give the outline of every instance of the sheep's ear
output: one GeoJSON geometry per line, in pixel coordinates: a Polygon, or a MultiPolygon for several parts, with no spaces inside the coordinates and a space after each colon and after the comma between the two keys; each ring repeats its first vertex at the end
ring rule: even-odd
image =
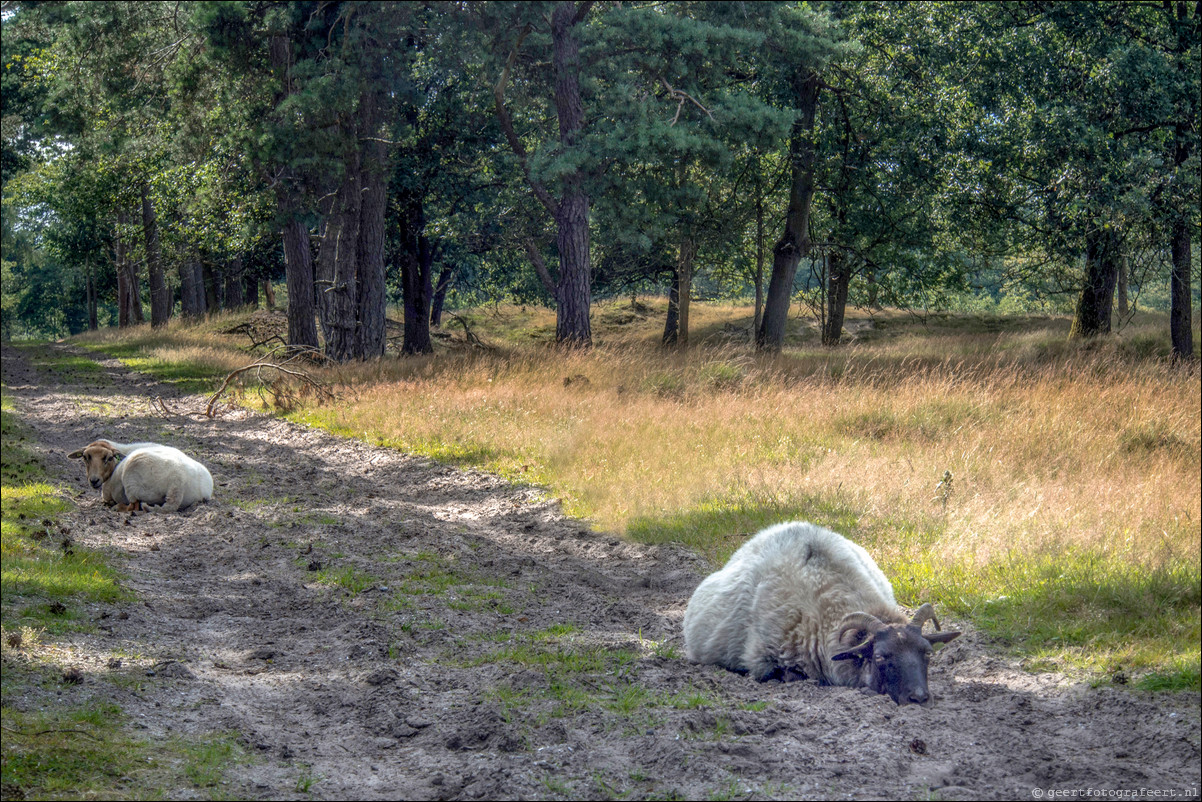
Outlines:
{"type": "Polygon", "coordinates": [[[931,644],[941,643],[945,643],[949,642],[962,634],[960,631],[941,631],[923,635],[931,644]]]}
{"type": "Polygon", "coordinates": [[[68,457],[69,459],[82,458],[83,456],[83,450],[79,449],[69,454],[68,457]]]}
{"type": "Polygon", "coordinates": [[[837,654],[830,658],[833,661],[838,661],[854,659],[866,659],[872,656],[874,638],[870,638],[859,645],[849,650],[837,654]]]}

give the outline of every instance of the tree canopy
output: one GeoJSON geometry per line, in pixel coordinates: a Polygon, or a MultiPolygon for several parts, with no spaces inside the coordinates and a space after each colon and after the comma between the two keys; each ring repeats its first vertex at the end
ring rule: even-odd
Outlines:
{"type": "Polygon", "coordinates": [[[3,335],[60,334],[102,325],[150,323],[253,302],[264,285],[286,280],[290,342],[344,361],[383,354],[387,302],[402,306],[405,353],[427,353],[447,295],[464,303],[506,298],[555,306],[558,342],[587,347],[591,298],[636,290],[670,294],[665,343],[688,344],[690,299],[755,296],[757,345],[780,349],[792,303],[807,302],[821,317],[823,343],[839,344],[846,304],[945,309],[969,299],[1017,299],[1074,311],[1073,337],[1094,337],[1111,331],[1116,288],[1133,286],[1168,309],[1174,351],[1191,356],[1199,232],[1199,4],[1086,2],[917,3],[845,2],[203,2],[6,2],[3,13],[3,335]]]}

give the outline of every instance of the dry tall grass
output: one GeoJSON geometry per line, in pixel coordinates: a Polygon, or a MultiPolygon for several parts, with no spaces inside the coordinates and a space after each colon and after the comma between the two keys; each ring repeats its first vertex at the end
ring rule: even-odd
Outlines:
{"type": "Polygon", "coordinates": [[[904,331],[834,351],[800,346],[775,357],[757,355],[744,345],[703,346],[680,354],[651,347],[634,331],[584,354],[515,345],[496,353],[461,352],[428,359],[341,368],[337,374],[355,402],[306,413],[334,428],[442,457],[483,463],[494,470],[547,483],[600,528],[624,532],[633,520],[674,518],[683,511],[712,506],[762,504],[798,511],[822,498],[854,511],[862,529],[883,534],[892,521],[940,531],[938,548],[950,557],[986,560],[1011,549],[1046,551],[1073,546],[1100,549],[1146,564],[1198,559],[1200,410],[1197,375],[1156,360],[1130,358],[1128,345],[1146,333],[1132,332],[1115,344],[1065,345],[1058,321],[1040,331],[930,333],[894,317],[885,323],[904,331]],[[951,472],[951,485],[938,486],[946,470],[951,472]]]}

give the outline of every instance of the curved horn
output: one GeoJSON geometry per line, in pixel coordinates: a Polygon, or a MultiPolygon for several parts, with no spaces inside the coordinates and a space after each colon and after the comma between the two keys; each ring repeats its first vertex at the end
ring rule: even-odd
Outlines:
{"type": "Polygon", "coordinates": [[[842,642],[844,636],[849,632],[867,631],[871,635],[887,627],[879,618],[864,612],[853,612],[844,616],[837,633],[837,641],[842,642]]]}
{"type": "Polygon", "coordinates": [[[941,630],[940,624],[933,607],[930,603],[924,603],[915,612],[909,625],[917,627],[921,631],[926,621],[929,620],[933,622],[936,630],[941,630]]]}

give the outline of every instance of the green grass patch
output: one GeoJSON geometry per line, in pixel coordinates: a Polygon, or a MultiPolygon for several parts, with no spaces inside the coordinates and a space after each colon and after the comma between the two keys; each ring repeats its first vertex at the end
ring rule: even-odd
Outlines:
{"type": "MultiPolygon", "coordinates": [[[[7,798],[44,799],[140,799],[156,797],[160,794],[152,786],[156,752],[149,743],[129,737],[122,730],[123,717],[115,706],[86,704],[77,707],[57,705],[38,712],[23,712],[6,705],[1,709],[4,732],[0,773],[7,798]],[[20,789],[21,797],[14,794],[15,789],[20,789]]],[[[18,670],[6,661],[5,674],[18,670]]]]}
{"type": "Polygon", "coordinates": [[[335,568],[329,568],[317,572],[316,579],[319,583],[340,587],[352,596],[356,595],[375,586],[380,582],[379,578],[348,565],[335,568]]]}
{"type": "Polygon", "coordinates": [[[1201,576],[1197,565],[1148,567],[1118,556],[1082,549],[1032,555],[1015,551],[982,565],[950,562],[933,553],[883,564],[900,601],[913,604],[931,600],[941,610],[971,619],[977,627],[997,637],[1027,659],[1030,668],[1084,670],[1095,675],[1110,675],[1120,671],[1142,677],[1137,684],[1148,689],[1199,689],[1201,576]]]}

